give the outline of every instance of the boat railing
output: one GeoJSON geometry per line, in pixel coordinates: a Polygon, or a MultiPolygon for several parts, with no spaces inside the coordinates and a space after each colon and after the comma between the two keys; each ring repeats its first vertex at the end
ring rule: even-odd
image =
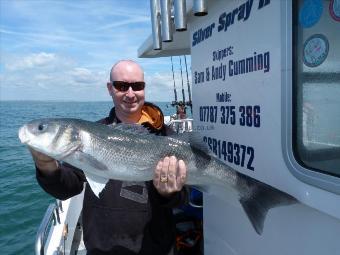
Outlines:
{"type": "Polygon", "coordinates": [[[46,211],[43,219],[38,229],[35,244],[35,254],[38,255],[44,255],[45,253],[45,247],[47,236],[49,232],[48,230],[53,221],[53,225],[60,224],[60,219],[59,210],[63,211],[62,210],[62,205],[60,201],[56,201],[56,203],[51,203],[48,207],[46,211]]]}
{"type": "Polygon", "coordinates": [[[48,255],[67,254],[71,254],[73,240],[75,232],[79,229],[77,225],[81,215],[83,198],[84,192],[82,192],[76,196],[70,198],[62,201],[57,199],[56,202],[49,205],[46,211],[42,221],[38,229],[36,238],[35,247],[35,255],[48,255]]]}
{"type": "Polygon", "coordinates": [[[177,133],[192,132],[193,128],[193,119],[185,118],[187,119],[174,119],[170,120],[167,124],[171,129],[177,133]]]}

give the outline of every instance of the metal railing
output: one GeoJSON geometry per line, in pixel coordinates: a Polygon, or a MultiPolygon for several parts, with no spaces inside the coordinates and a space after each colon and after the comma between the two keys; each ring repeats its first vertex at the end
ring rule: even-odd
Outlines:
{"type": "Polygon", "coordinates": [[[171,120],[168,125],[169,127],[177,133],[192,132],[193,128],[193,119],[178,119],[174,120],[171,120]]]}
{"type": "Polygon", "coordinates": [[[56,203],[53,203],[49,205],[46,211],[43,219],[38,229],[35,244],[35,254],[38,255],[44,255],[45,253],[45,246],[48,233],[49,227],[53,220],[53,225],[60,224],[60,219],[59,210],[63,211],[62,210],[61,202],[57,201],[56,203]]]}

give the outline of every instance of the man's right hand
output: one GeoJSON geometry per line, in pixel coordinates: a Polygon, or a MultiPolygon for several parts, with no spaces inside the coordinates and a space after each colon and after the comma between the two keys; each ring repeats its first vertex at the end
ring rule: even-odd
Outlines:
{"type": "Polygon", "coordinates": [[[44,154],[29,148],[30,151],[37,167],[43,174],[48,175],[54,173],[58,168],[58,164],[56,160],[44,154]]]}

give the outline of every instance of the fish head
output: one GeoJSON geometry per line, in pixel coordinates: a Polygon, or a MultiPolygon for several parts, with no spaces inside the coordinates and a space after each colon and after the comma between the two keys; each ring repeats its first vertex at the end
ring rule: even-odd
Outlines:
{"type": "Polygon", "coordinates": [[[61,119],[37,119],[39,120],[34,120],[22,126],[19,130],[19,137],[20,141],[33,149],[56,159],[61,159],[73,151],[79,146],[78,131],[67,123],[61,119]]]}

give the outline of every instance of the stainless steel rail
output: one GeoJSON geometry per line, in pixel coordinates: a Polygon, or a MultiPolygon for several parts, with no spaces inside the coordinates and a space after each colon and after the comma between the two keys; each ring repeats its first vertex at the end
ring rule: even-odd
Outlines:
{"type": "Polygon", "coordinates": [[[45,254],[46,234],[48,234],[48,228],[53,219],[53,225],[56,225],[57,222],[60,223],[59,211],[57,210],[58,206],[57,203],[54,203],[49,205],[46,211],[43,219],[38,229],[35,244],[35,254],[38,255],[43,255],[45,254]]]}
{"type": "Polygon", "coordinates": [[[193,119],[174,119],[176,120],[171,120],[167,125],[173,130],[177,133],[192,132],[193,126],[193,119]]]}

